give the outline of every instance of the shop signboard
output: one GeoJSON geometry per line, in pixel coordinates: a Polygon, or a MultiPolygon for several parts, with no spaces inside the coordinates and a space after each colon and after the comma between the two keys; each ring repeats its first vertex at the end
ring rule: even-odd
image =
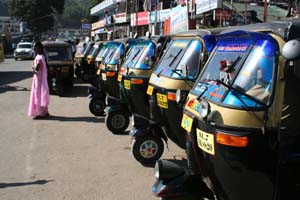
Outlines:
{"type": "Polygon", "coordinates": [[[93,16],[98,15],[102,12],[103,12],[104,9],[115,4],[115,0],[105,0],[95,6],[90,10],[90,14],[93,16]]]}
{"type": "Polygon", "coordinates": [[[196,14],[201,14],[206,12],[212,10],[219,8],[221,8],[222,4],[222,0],[196,0],[196,14]]]}
{"type": "Polygon", "coordinates": [[[95,30],[101,28],[105,26],[105,21],[103,20],[99,20],[99,21],[92,24],[92,30],[95,30]]]}
{"type": "Polygon", "coordinates": [[[163,9],[165,10],[161,10],[153,11],[151,12],[149,18],[149,23],[155,23],[155,19],[156,17],[156,22],[164,22],[164,20],[170,17],[170,9],[163,9]]]}
{"type": "Polygon", "coordinates": [[[216,13],[215,14],[216,20],[221,21],[219,20],[223,20],[230,21],[232,17],[232,10],[228,10],[216,9],[216,13]]]}
{"type": "Polygon", "coordinates": [[[123,23],[127,22],[127,20],[126,13],[118,13],[120,14],[115,14],[114,17],[115,23],[123,23]]]}
{"type": "Polygon", "coordinates": [[[131,26],[133,26],[148,25],[149,23],[149,12],[146,11],[144,12],[135,13],[131,14],[131,26]]]}
{"type": "Polygon", "coordinates": [[[188,30],[188,17],[187,6],[183,6],[179,5],[171,9],[170,29],[170,32],[174,34],[179,32],[188,30]]]}

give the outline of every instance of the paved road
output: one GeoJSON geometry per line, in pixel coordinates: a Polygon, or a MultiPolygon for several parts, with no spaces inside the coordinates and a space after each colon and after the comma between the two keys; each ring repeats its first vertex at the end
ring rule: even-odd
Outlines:
{"type": "MultiPolygon", "coordinates": [[[[30,93],[31,79],[31,61],[16,61],[7,58],[4,63],[0,63],[0,187],[0,200],[116,200],[153,200],[158,199],[151,194],[151,187],[155,180],[152,167],[142,167],[133,157],[130,152],[130,143],[128,135],[113,135],[106,129],[103,118],[96,118],[88,111],[87,84],[76,84],[72,94],[65,97],[59,97],[51,95],[51,102],[49,109],[51,116],[48,120],[31,120],[27,115],[28,102],[30,93]]],[[[182,159],[185,153],[171,142],[168,149],[162,156],[166,159],[182,159]]]]}

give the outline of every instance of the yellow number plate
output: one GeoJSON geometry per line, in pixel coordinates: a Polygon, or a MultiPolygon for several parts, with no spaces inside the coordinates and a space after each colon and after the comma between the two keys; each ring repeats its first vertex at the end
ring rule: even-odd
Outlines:
{"type": "Polygon", "coordinates": [[[192,127],[193,119],[185,114],[183,114],[182,121],[181,120],[181,125],[187,132],[191,132],[192,127]]]}
{"type": "Polygon", "coordinates": [[[119,74],[117,79],[119,83],[120,82],[122,81],[122,76],[123,75],[119,74]]]}
{"type": "Polygon", "coordinates": [[[131,85],[130,80],[124,80],[124,85],[125,89],[131,90],[129,89],[131,89],[131,85]]]}
{"type": "Polygon", "coordinates": [[[102,79],[102,80],[106,80],[106,73],[101,73],[102,79]]]}
{"type": "Polygon", "coordinates": [[[157,105],[162,108],[168,108],[168,106],[167,95],[162,94],[158,93],[156,94],[157,98],[157,105]]]}
{"type": "Polygon", "coordinates": [[[88,60],[87,63],[90,64],[91,64],[91,60],[88,60]]]}
{"type": "Polygon", "coordinates": [[[147,93],[148,95],[152,95],[153,91],[153,86],[151,86],[149,85],[147,89],[147,93]]]}
{"type": "Polygon", "coordinates": [[[101,71],[99,68],[96,73],[98,75],[100,75],[101,71]]]}
{"type": "Polygon", "coordinates": [[[214,143],[214,136],[213,134],[207,133],[198,129],[197,130],[197,143],[199,148],[208,153],[213,155],[215,154],[214,143]]]}
{"type": "Polygon", "coordinates": [[[68,72],[69,71],[69,67],[62,67],[62,72],[68,72]]]}

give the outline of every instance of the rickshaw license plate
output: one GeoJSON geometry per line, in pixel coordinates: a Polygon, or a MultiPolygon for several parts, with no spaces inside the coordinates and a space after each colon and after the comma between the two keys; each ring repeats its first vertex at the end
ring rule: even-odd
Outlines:
{"type": "Polygon", "coordinates": [[[101,70],[99,68],[96,73],[98,75],[100,75],[101,70]]]}
{"type": "Polygon", "coordinates": [[[117,79],[119,83],[120,82],[122,81],[122,76],[123,75],[119,74],[117,79]]]}
{"type": "Polygon", "coordinates": [[[199,148],[208,153],[213,155],[215,154],[214,145],[214,135],[209,133],[207,133],[198,129],[196,129],[197,133],[197,143],[199,148]]]}
{"type": "Polygon", "coordinates": [[[147,93],[148,95],[152,95],[153,91],[153,86],[151,86],[149,85],[147,89],[147,93]]]}
{"type": "Polygon", "coordinates": [[[106,80],[106,73],[101,73],[102,79],[102,80],[106,80]]]}
{"type": "Polygon", "coordinates": [[[185,114],[183,114],[182,121],[181,120],[181,125],[187,132],[191,132],[192,127],[193,119],[185,114]]]}
{"type": "Polygon", "coordinates": [[[129,89],[131,89],[131,85],[130,80],[124,80],[124,85],[125,89],[131,90],[129,89]]]}
{"type": "Polygon", "coordinates": [[[62,72],[68,72],[69,71],[69,67],[62,67],[62,72]]]}
{"type": "Polygon", "coordinates": [[[162,108],[168,108],[168,106],[167,95],[162,94],[158,93],[156,94],[157,98],[157,105],[162,108]]]}

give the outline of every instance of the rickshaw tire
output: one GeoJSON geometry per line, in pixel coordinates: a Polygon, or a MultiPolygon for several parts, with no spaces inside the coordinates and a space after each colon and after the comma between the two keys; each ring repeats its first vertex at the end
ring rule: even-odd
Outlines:
{"type": "Polygon", "coordinates": [[[161,157],[164,151],[164,145],[163,141],[159,137],[147,136],[143,136],[141,137],[137,137],[133,139],[132,144],[131,150],[133,155],[135,159],[143,165],[154,165],[157,160],[161,157]],[[141,155],[140,150],[142,144],[148,140],[152,140],[152,142],[155,142],[157,146],[157,150],[156,154],[152,157],[150,158],[146,158],[141,155]]]}
{"type": "Polygon", "coordinates": [[[129,123],[130,119],[128,115],[124,115],[122,112],[116,111],[114,112],[108,113],[105,118],[105,124],[109,131],[110,131],[114,134],[118,134],[122,133],[126,130],[129,125],[129,123]],[[113,125],[113,121],[116,116],[117,116],[120,115],[124,117],[124,122],[122,123],[123,125],[121,127],[117,128],[113,125]]]}
{"type": "Polygon", "coordinates": [[[84,71],[81,75],[81,79],[85,82],[89,82],[91,78],[90,74],[86,71],[84,71]]]}
{"type": "Polygon", "coordinates": [[[98,99],[92,99],[89,104],[89,109],[92,114],[96,116],[103,116],[105,112],[104,111],[105,107],[105,103],[102,100],[98,99]],[[97,110],[96,109],[96,104],[101,101],[101,109],[97,110]]]}

